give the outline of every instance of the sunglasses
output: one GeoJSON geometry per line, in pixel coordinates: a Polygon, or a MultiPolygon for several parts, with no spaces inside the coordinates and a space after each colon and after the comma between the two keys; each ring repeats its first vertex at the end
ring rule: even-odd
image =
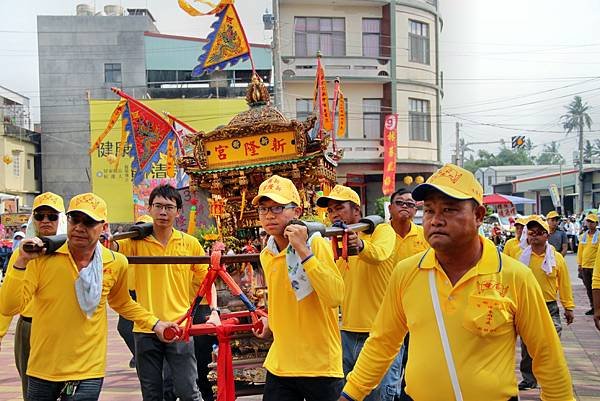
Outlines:
{"type": "Polygon", "coordinates": [[[414,202],[398,200],[396,200],[392,203],[397,206],[399,207],[408,208],[416,208],[416,203],[414,202]]]}
{"type": "Polygon", "coordinates": [[[103,223],[103,221],[97,221],[83,214],[77,215],[72,214],[68,214],[67,217],[68,222],[74,225],[83,224],[85,227],[90,228],[97,226],[99,224],[103,223]]]}
{"type": "Polygon", "coordinates": [[[46,217],[49,221],[53,222],[58,220],[59,216],[58,214],[52,213],[47,213],[49,214],[43,213],[35,213],[34,212],[33,217],[36,221],[42,222],[46,217]]]}

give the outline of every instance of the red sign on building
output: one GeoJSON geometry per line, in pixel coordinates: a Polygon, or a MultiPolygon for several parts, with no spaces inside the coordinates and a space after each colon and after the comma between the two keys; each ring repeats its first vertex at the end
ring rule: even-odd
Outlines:
{"type": "Polygon", "coordinates": [[[382,190],[383,194],[387,196],[392,194],[395,190],[395,181],[397,157],[397,130],[398,114],[390,114],[385,117],[384,132],[384,156],[382,190]]]}

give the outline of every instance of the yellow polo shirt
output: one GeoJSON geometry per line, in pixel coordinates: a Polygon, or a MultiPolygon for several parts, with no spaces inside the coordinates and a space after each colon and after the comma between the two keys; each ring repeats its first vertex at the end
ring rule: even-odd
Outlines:
{"type": "Polygon", "coordinates": [[[521,252],[520,244],[520,240],[515,237],[516,238],[512,238],[506,242],[503,251],[503,253],[507,255],[516,259],[517,257],[516,255],[521,252]]]}
{"type": "MultiPolygon", "coordinates": [[[[175,321],[185,314],[190,306],[190,291],[196,292],[205,277],[208,270],[208,265],[192,264],[132,264],[137,302],[164,321],[175,321]]],[[[165,248],[153,235],[140,240],[127,239],[118,241],[119,252],[127,256],[205,256],[204,250],[196,238],[174,229],[165,248]]],[[[133,331],[151,333],[151,330],[144,329],[135,324],[133,331]]]]}
{"type": "MultiPolygon", "coordinates": [[[[13,315],[8,316],[0,315],[0,339],[4,337],[9,328],[13,318],[13,315]]],[[[19,247],[12,253],[7,266],[7,276],[15,270],[11,268],[14,264],[19,254],[19,247]]],[[[32,317],[33,309],[33,298],[25,307],[20,313],[22,316],[30,318],[32,317]]],[[[4,286],[0,287],[0,294],[3,290],[2,289],[4,286]]]]}
{"type": "Polygon", "coordinates": [[[392,255],[395,248],[396,234],[390,224],[379,224],[372,234],[358,233],[359,238],[363,241],[364,249],[357,255],[349,257],[347,262],[340,257],[336,263],[344,280],[345,290],[341,311],[342,317],[342,330],[366,333],[370,332],[373,321],[381,304],[389,279],[394,268],[396,259],[392,255]]]}
{"type": "Polygon", "coordinates": [[[592,277],[592,289],[600,289],[600,253],[597,253],[592,277]]]}
{"type": "Polygon", "coordinates": [[[464,401],[505,401],[518,394],[517,381],[515,375],[515,350],[517,333],[523,338],[534,361],[533,371],[542,389],[542,401],[574,401],[571,380],[561,346],[542,294],[532,272],[516,260],[500,255],[492,242],[480,237],[483,244],[482,257],[456,284],[452,284],[436,259],[435,250],[431,249],[400,262],[394,271],[382,305],[369,336],[353,370],[348,376],[344,391],[355,400],[362,400],[380,381],[398,352],[408,330],[411,334],[406,377],[406,392],[412,399],[420,401],[453,400],[453,392],[430,293],[429,282],[430,271],[434,273],[445,325],[464,401]]]}
{"type": "Polygon", "coordinates": [[[424,231],[422,227],[411,222],[411,227],[405,238],[396,233],[396,240],[394,250],[391,257],[395,260],[394,266],[398,262],[425,250],[430,247],[424,236],[424,231]]]}
{"type": "Polygon", "coordinates": [[[268,291],[268,318],[269,326],[273,333],[273,341],[263,366],[275,376],[294,377],[343,377],[341,340],[338,319],[338,308],[341,303],[344,290],[344,283],[334,263],[331,244],[323,238],[314,238],[311,244],[311,249],[314,256],[305,262],[303,266],[314,290],[311,294],[299,301],[297,300],[289,279],[286,258],[287,248],[275,255],[267,247],[260,253],[260,262],[264,269],[268,291]]]}
{"type": "MultiPolygon", "coordinates": [[[[529,266],[533,273],[541,289],[546,302],[557,301],[557,292],[562,304],[565,309],[573,310],[575,306],[573,298],[571,283],[567,266],[563,256],[553,247],[554,251],[554,255],[556,262],[556,267],[552,269],[551,274],[548,274],[541,268],[546,254],[539,255],[533,252],[530,259],[529,266]]],[[[521,249],[515,257],[518,261],[522,253],[521,249]]],[[[552,246],[548,242],[547,246],[552,246]]]]}
{"type": "Polygon", "coordinates": [[[121,315],[150,330],[158,319],[131,299],[128,292],[126,277],[127,260],[123,256],[102,247],[103,271],[103,286],[99,306],[89,320],[80,307],[76,297],[75,282],[79,275],[78,269],[65,242],[55,253],[37,258],[29,262],[25,271],[17,270],[11,266],[12,273],[7,276],[0,294],[0,314],[9,315],[17,313],[35,296],[31,334],[31,349],[27,371],[27,375],[51,381],[81,380],[104,377],[105,373],[107,342],[107,304],[121,315]]]}
{"type": "Polygon", "coordinates": [[[580,235],[577,256],[577,264],[583,268],[587,268],[592,269],[594,268],[598,247],[600,244],[600,238],[596,244],[592,244],[592,241],[594,234],[590,234],[586,231],[580,235]],[[587,235],[587,240],[585,244],[581,240],[587,235]]]}

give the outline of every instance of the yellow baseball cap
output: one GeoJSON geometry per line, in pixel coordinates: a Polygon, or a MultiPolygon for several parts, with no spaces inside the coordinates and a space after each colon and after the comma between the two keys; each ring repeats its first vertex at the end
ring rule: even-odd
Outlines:
{"type": "Polygon", "coordinates": [[[138,216],[140,217],[136,220],[135,224],[142,223],[153,223],[153,218],[149,215],[143,214],[145,215],[138,216]]]}
{"type": "Polygon", "coordinates": [[[350,201],[354,203],[359,206],[361,204],[359,195],[352,189],[348,187],[339,184],[334,186],[329,195],[319,197],[316,202],[317,206],[321,207],[326,208],[329,200],[339,201],[341,202],[350,201]]]}
{"type": "Polygon", "coordinates": [[[252,205],[256,206],[262,197],[266,197],[278,203],[283,205],[291,203],[294,203],[299,206],[302,206],[299,194],[297,189],[291,180],[277,175],[273,175],[259,186],[258,195],[253,198],[252,205]]]}
{"type": "Polygon", "coordinates": [[[519,224],[525,226],[527,223],[527,219],[525,218],[517,218],[515,221],[514,225],[519,224]]]}
{"type": "Polygon", "coordinates": [[[51,192],[45,192],[35,197],[33,203],[32,209],[35,211],[38,207],[46,206],[51,208],[60,213],[65,211],[64,204],[62,197],[51,192]]]}
{"type": "Polygon", "coordinates": [[[558,218],[559,216],[559,214],[555,211],[550,211],[546,216],[546,220],[554,218],[558,218]]]}
{"type": "Polygon", "coordinates": [[[83,193],[75,196],[71,199],[67,213],[74,212],[81,212],[87,215],[91,218],[97,221],[107,221],[107,206],[105,201],[98,196],[92,193],[83,193]]]}
{"type": "Polygon", "coordinates": [[[593,213],[589,213],[586,217],[586,220],[593,222],[598,223],[598,217],[597,215],[593,213]]]}
{"type": "Polygon", "coordinates": [[[531,215],[527,220],[527,227],[530,228],[530,224],[537,224],[541,226],[548,234],[549,232],[549,226],[547,222],[539,215],[531,215]]]}
{"type": "Polygon", "coordinates": [[[481,206],[483,202],[483,190],[480,184],[472,173],[467,170],[452,164],[447,164],[438,170],[422,184],[417,186],[412,193],[413,198],[417,201],[423,201],[427,192],[432,189],[440,191],[452,198],[462,200],[473,199],[481,206]]]}

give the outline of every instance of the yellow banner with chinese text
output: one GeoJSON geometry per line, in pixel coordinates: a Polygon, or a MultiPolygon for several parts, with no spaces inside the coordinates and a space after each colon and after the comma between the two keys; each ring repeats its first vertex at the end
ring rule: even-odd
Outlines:
{"type": "MultiPolygon", "coordinates": [[[[126,223],[134,221],[134,189],[132,183],[131,159],[128,155],[131,145],[127,142],[121,147],[121,124],[116,124],[90,156],[91,160],[92,190],[106,201],[108,205],[109,222],[113,223],[120,222],[126,223]],[[117,168],[113,166],[120,151],[122,155],[122,159],[117,168]]],[[[198,130],[208,132],[220,125],[227,124],[233,116],[247,109],[244,99],[157,99],[140,101],[158,112],[166,111],[179,118],[198,130]]],[[[113,101],[105,100],[91,100],[90,105],[90,143],[94,143],[103,131],[112,112],[118,104],[118,100],[113,101]]],[[[161,155],[160,161],[154,164],[150,173],[146,175],[147,180],[155,181],[169,180],[167,173],[167,160],[166,155],[161,155]]]]}
{"type": "Polygon", "coordinates": [[[245,137],[212,141],[206,141],[204,144],[204,150],[207,156],[207,164],[209,169],[215,169],[249,165],[293,159],[297,157],[294,132],[292,131],[269,133],[261,134],[245,137]]]}

